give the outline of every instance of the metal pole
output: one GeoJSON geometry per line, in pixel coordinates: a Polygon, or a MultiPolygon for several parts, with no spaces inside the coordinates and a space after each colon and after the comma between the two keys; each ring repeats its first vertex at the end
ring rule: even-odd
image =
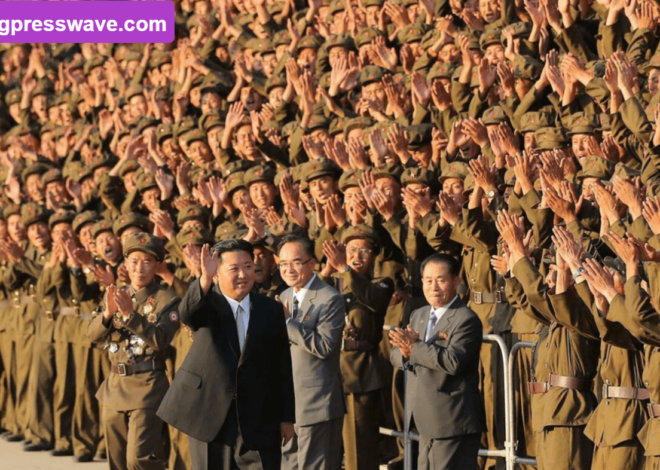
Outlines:
{"type": "Polygon", "coordinates": [[[410,423],[408,419],[408,401],[407,390],[408,372],[405,368],[403,372],[404,376],[404,470],[413,470],[412,453],[412,442],[410,428],[409,430],[410,423]]]}
{"type": "Polygon", "coordinates": [[[484,341],[493,342],[497,343],[501,352],[503,364],[503,369],[505,397],[504,409],[505,415],[505,448],[503,454],[506,461],[507,470],[513,470],[513,461],[515,445],[513,435],[513,402],[508,399],[509,395],[512,395],[512,390],[508,375],[506,372],[509,365],[509,356],[508,347],[501,336],[493,334],[487,334],[483,336],[484,341]]]}
{"type": "MultiPolygon", "coordinates": [[[[515,425],[514,412],[515,408],[514,401],[514,389],[511,387],[506,390],[506,394],[505,398],[508,405],[512,411],[510,425],[507,421],[507,443],[504,444],[507,451],[507,457],[506,462],[507,470],[514,470],[515,463],[519,463],[536,466],[537,463],[535,459],[517,457],[515,454],[516,437],[515,432],[515,425]],[[509,437],[509,426],[511,433],[509,437]]],[[[507,381],[512,384],[514,379],[516,353],[521,349],[525,347],[533,347],[533,343],[529,342],[518,342],[512,346],[509,357],[508,370],[506,371],[507,381]]],[[[508,422],[508,414],[507,419],[508,422]]]]}

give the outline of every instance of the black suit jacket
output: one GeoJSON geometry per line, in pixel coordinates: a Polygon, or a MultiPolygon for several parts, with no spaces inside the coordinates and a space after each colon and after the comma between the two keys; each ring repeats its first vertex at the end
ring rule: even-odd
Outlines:
{"type": "Polygon", "coordinates": [[[251,451],[280,445],[280,423],[295,421],[294,391],[289,341],[281,304],[267,297],[252,293],[250,315],[243,355],[240,351],[237,330],[231,307],[215,284],[204,296],[197,279],[190,286],[179,307],[180,320],[194,331],[194,340],[191,348],[161,404],[157,413],[161,419],[195,439],[205,442],[212,442],[227,421],[233,421],[228,412],[235,395],[238,422],[245,445],[251,451]]]}
{"type": "Polygon", "coordinates": [[[394,366],[410,370],[407,383],[406,396],[409,405],[407,420],[413,419],[421,436],[428,438],[447,438],[486,431],[484,408],[479,389],[479,354],[483,338],[481,322],[477,315],[458,297],[437,323],[431,333],[427,342],[425,338],[431,309],[428,305],[412,312],[410,324],[414,330],[420,334],[420,338],[413,346],[412,352],[408,361],[404,360],[399,349],[395,347],[391,353],[391,360],[394,366]]]}

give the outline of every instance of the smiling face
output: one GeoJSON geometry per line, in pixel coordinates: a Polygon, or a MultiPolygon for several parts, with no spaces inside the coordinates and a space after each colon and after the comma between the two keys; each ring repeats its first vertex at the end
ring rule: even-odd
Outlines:
{"type": "Polygon", "coordinates": [[[422,280],[424,296],[429,304],[435,308],[446,305],[449,302],[456,296],[457,290],[460,283],[460,276],[453,276],[450,272],[448,263],[444,262],[431,262],[426,265],[422,274],[422,280]]]}
{"type": "Polygon", "coordinates": [[[248,252],[244,251],[234,251],[223,253],[218,260],[219,264],[215,278],[222,293],[227,296],[235,300],[240,301],[244,299],[249,293],[253,286],[255,281],[255,266],[252,258],[248,252]]]}
{"type": "Polygon", "coordinates": [[[288,286],[294,287],[298,290],[306,285],[310,281],[314,274],[314,270],[317,262],[306,251],[301,243],[297,242],[292,242],[284,244],[279,253],[279,258],[280,266],[285,266],[279,270],[282,277],[288,286]]]}
{"type": "Polygon", "coordinates": [[[35,222],[28,227],[27,232],[27,237],[31,244],[35,246],[38,250],[42,252],[46,251],[50,247],[51,241],[50,233],[47,224],[44,222],[35,222]]]}
{"type": "Polygon", "coordinates": [[[155,277],[157,268],[159,264],[158,260],[151,254],[138,251],[134,251],[129,253],[126,259],[126,265],[131,283],[132,287],[137,291],[147,286],[152,283],[155,277]]]}
{"type": "Polygon", "coordinates": [[[277,191],[273,183],[265,181],[257,181],[249,185],[249,193],[252,202],[260,211],[274,205],[277,194],[277,191]]]}
{"type": "Polygon", "coordinates": [[[374,246],[368,241],[364,239],[354,239],[347,242],[346,247],[347,265],[358,274],[364,276],[368,276],[372,269],[375,259],[375,253],[374,246]]]}
{"type": "Polygon", "coordinates": [[[24,227],[21,216],[20,214],[11,214],[7,219],[7,230],[10,238],[15,242],[19,242],[25,239],[26,235],[25,227],[24,227]]]}
{"type": "Polygon", "coordinates": [[[260,246],[255,246],[254,249],[255,277],[255,282],[260,283],[260,284],[268,281],[275,267],[275,258],[272,252],[265,248],[260,246]]]}

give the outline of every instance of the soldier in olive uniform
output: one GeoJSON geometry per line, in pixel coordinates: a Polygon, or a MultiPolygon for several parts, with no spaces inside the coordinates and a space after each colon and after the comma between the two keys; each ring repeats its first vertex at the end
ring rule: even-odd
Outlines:
{"type": "Polygon", "coordinates": [[[340,358],[340,366],[348,414],[344,417],[343,436],[346,470],[375,470],[379,468],[379,438],[378,428],[383,416],[382,392],[390,383],[391,372],[379,352],[386,310],[394,290],[393,281],[388,277],[374,278],[372,274],[379,246],[379,238],[375,230],[365,224],[349,228],[343,232],[341,241],[344,246],[328,241],[323,246],[328,262],[322,274],[344,297],[347,312],[340,358]],[[326,276],[334,271],[332,278],[326,276]]]}
{"type": "Polygon", "coordinates": [[[158,285],[155,281],[156,271],[165,254],[162,240],[145,233],[135,233],[128,238],[123,248],[131,284],[125,288],[109,287],[103,303],[89,325],[89,334],[92,341],[105,343],[112,365],[111,372],[99,389],[97,397],[102,404],[109,462],[112,469],[165,469],[165,462],[157,457],[162,436],[163,422],[154,414],[168,387],[165,366],[167,348],[179,327],[177,308],[179,300],[175,293],[158,285]]]}

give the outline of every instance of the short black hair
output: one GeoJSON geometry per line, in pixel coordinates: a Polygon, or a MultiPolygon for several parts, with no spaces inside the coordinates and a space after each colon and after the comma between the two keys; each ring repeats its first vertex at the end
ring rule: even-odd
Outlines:
{"type": "Polygon", "coordinates": [[[301,245],[305,253],[311,258],[315,258],[314,243],[310,239],[296,235],[286,235],[279,244],[277,251],[279,255],[284,245],[292,243],[297,243],[301,245]]]}
{"type": "Polygon", "coordinates": [[[439,253],[430,256],[422,262],[420,272],[422,276],[426,267],[428,264],[443,263],[447,265],[449,273],[453,278],[459,276],[461,267],[459,262],[456,258],[443,253],[439,253]]]}
{"type": "Polygon", "coordinates": [[[211,254],[217,253],[219,261],[221,261],[222,255],[223,253],[232,252],[245,252],[249,254],[251,258],[254,258],[254,249],[252,244],[242,239],[228,239],[220,242],[214,245],[211,249],[211,254]]]}

